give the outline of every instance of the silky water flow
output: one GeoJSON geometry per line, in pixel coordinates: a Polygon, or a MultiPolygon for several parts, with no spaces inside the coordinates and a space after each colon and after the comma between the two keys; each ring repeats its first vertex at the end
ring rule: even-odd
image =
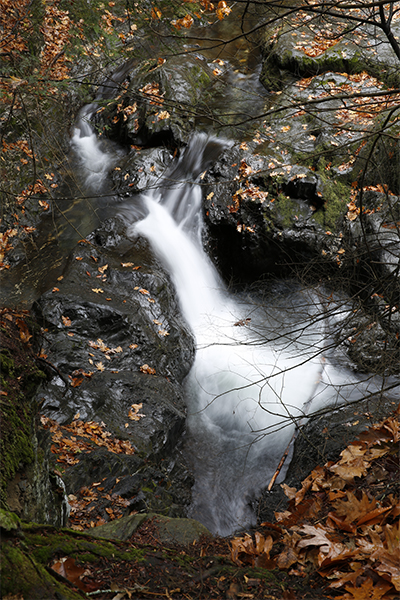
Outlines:
{"type": "MultiPolygon", "coordinates": [[[[228,291],[202,246],[202,196],[200,175],[229,144],[201,133],[194,135],[182,155],[166,175],[158,190],[134,197],[119,212],[127,224],[127,235],[133,239],[140,235],[146,238],[173,281],[183,314],[195,338],[196,354],[194,363],[185,383],[188,409],[186,450],[192,466],[195,480],[189,516],[198,519],[214,533],[224,536],[255,524],[256,518],[253,504],[263,488],[267,486],[292,438],[296,426],[312,407],[343,401],[353,394],[358,382],[350,372],[336,369],[325,356],[326,324],[321,317],[323,311],[318,294],[299,290],[285,298],[286,309],[279,303],[269,306],[239,299],[228,291]],[[344,398],[342,389],[348,389],[344,398]]],[[[88,184],[98,188],[108,168],[115,163],[115,155],[104,153],[93,131],[87,124],[87,112],[82,114],[85,122],[75,131],[72,145],[86,169],[88,184]]]]}
{"type": "Polygon", "coordinates": [[[321,355],[325,327],[319,321],[313,322],[313,312],[320,314],[320,307],[309,299],[303,342],[291,338],[288,330],[273,346],[265,342],[266,318],[270,318],[272,327],[279,316],[270,311],[268,316],[253,305],[238,301],[229,293],[202,246],[202,194],[199,176],[225,144],[204,134],[196,134],[192,139],[176,168],[167,176],[168,184],[164,189],[142,197],[148,215],[129,229],[129,236],[145,236],[173,280],[183,314],[193,333],[196,343],[196,359],[186,382],[188,409],[187,427],[188,431],[187,449],[193,466],[195,481],[190,515],[205,524],[212,532],[225,535],[255,523],[255,514],[252,503],[273,474],[293,434],[295,420],[302,417],[305,407],[320,386],[324,364],[321,355]]]}

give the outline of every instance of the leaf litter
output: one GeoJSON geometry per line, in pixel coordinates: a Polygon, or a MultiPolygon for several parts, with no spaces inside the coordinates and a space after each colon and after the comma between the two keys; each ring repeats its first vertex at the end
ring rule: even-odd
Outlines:
{"type": "Polygon", "coordinates": [[[330,462],[316,468],[302,483],[300,490],[282,484],[282,488],[289,499],[289,509],[275,514],[279,529],[274,525],[274,536],[270,535],[271,523],[263,523],[260,530],[251,537],[249,533],[231,540],[231,558],[238,566],[247,565],[258,566],[263,564],[270,569],[278,568],[304,578],[312,569],[329,582],[328,587],[332,590],[338,590],[342,595],[332,597],[344,600],[395,600],[400,590],[399,531],[399,473],[398,448],[400,439],[399,406],[394,415],[366,430],[342,452],[337,462],[330,462]]]}

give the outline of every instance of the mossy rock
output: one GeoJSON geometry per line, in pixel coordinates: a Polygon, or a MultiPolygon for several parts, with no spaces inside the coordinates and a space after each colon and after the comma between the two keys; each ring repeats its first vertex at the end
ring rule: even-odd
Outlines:
{"type": "Polygon", "coordinates": [[[82,594],[59,582],[51,576],[45,567],[36,561],[25,551],[15,546],[9,542],[5,542],[2,546],[1,553],[2,598],[24,598],[31,600],[54,600],[55,597],[61,600],[81,600],[82,594]]]}
{"type": "Polygon", "coordinates": [[[96,563],[103,557],[110,560],[121,561],[141,561],[143,557],[143,552],[135,548],[123,548],[105,540],[93,540],[91,536],[84,533],[78,533],[71,530],[39,525],[20,521],[15,514],[5,511],[0,511],[0,525],[4,529],[1,550],[1,559],[2,597],[21,598],[32,600],[77,600],[82,598],[82,593],[71,585],[64,584],[49,568],[52,561],[60,556],[73,558],[79,563],[96,563]]]}
{"type": "Polygon", "coordinates": [[[15,530],[19,528],[21,524],[19,517],[14,513],[7,511],[3,509],[0,509],[0,528],[4,530],[9,532],[15,530]]]}
{"type": "MultiPolygon", "coordinates": [[[[264,34],[264,45],[263,50],[264,62],[260,78],[261,82],[269,89],[279,89],[279,84],[283,85],[282,72],[288,72],[298,77],[309,76],[331,71],[352,74],[360,73],[365,71],[370,75],[377,78],[391,86],[397,86],[400,81],[397,59],[390,47],[385,36],[367,38],[369,43],[361,44],[352,31],[343,31],[343,36],[324,49],[315,46],[315,36],[324,37],[324,31],[320,32],[317,25],[313,23],[310,29],[310,23],[300,26],[288,20],[274,29],[267,28],[264,34]],[[315,48],[315,53],[309,52],[315,48]]],[[[330,18],[330,24],[333,29],[340,28],[343,21],[330,18]]]]}
{"type": "Polygon", "coordinates": [[[194,544],[202,535],[211,536],[212,535],[206,527],[194,519],[182,518],[171,518],[152,513],[146,513],[128,516],[107,523],[94,529],[92,533],[93,537],[126,541],[132,536],[135,531],[147,521],[151,521],[152,531],[152,535],[162,543],[175,543],[181,545],[194,544]]]}

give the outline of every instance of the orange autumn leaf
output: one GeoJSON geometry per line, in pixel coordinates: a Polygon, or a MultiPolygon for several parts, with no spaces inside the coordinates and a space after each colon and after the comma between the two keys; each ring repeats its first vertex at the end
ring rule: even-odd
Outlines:
{"type": "Polygon", "coordinates": [[[145,364],[140,367],[140,371],[143,373],[149,374],[153,375],[156,374],[156,370],[148,365],[149,364],[145,364]]]}
{"type": "Polygon", "coordinates": [[[66,558],[62,558],[53,564],[51,568],[55,571],[60,575],[81,589],[87,588],[80,578],[83,574],[86,568],[82,567],[78,567],[75,563],[75,559],[70,557],[66,558]]]}
{"type": "Polygon", "coordinates": [[[21,319],[17,318],[19,319],[16,319],[16,323],[20,331],[20,338],[23,343],[28,343],[32,336],[30,333],[26,323],[21,319]]]}
{"type": "Polygon", "coordinates": [[[230,14],[231,10],[225,1],[226,0],[221,0],[218,4],[218,6],[216,10],[216,14],[219,20],[221,20],[225,17],[230,14]]]}
{"type": "Polygon", "coordinates": [[[366,579],[361,586],[357,587],[345,587],[346,591],[352,595],[347,595],[343,597],[346,600],[380,600],[384,596],[391,586],[386,582],[378,582],[375,587],[372,579],[366,579]]]}

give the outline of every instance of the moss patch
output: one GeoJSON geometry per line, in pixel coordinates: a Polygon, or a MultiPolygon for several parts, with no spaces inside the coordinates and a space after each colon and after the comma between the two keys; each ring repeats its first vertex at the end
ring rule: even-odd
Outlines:
{"type": "Polygon", "coordinates": [[[343,182],[337,179],[329,177],[326,173],[324,159],[320,159],[318,170],[320,179],[323,185],[323,191],[324,205],[322,209],[314,213],[314,220],[323,227],[333,231],[336,231],[340,222],[347,210],[347,204],[350,198],[350,186],[343,182]]]}
{"type": "Polygon", "coordinates": [[[0,504],[1,508],[7,508],[7,485],[13,478],[18,471],[33,463],[35,456],[35,436],[34,432],[36,412],[36,407],[32,405],[31,399],[39,383],[45,378],[45,374],[37,367],[33,350],[30,343],[32,337],[25,319],[25,315],[4,310],[1,322],[0,343],[2,349],[0,353],[1,383],[3,394],[0,399],[0,414],[2,423],[0,441],[0,449],[2,460],[0,471],[0,504]]]}

